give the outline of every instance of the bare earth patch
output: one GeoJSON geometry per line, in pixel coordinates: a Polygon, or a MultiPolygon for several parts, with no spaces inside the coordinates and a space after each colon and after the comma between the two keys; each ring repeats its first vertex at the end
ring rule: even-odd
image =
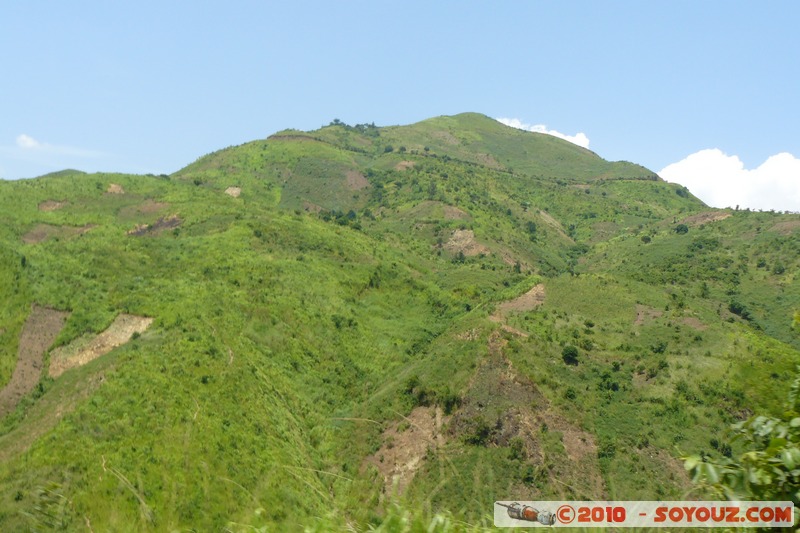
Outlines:
{"type": "Polygon", "coordinates": [[[303,201],[303,209],[308,212],[315,213],[320,213],[323,209],[322,207],[316,204],[307,201],[303,201]]]}
{"type": "Polygon", "coordinates": [[[241,192],[241,188],[232,186],[225,189],[224,193],[232,197],[237,198],[240,196],[241,192]]]}
{"type": "Polygon", "coordinates": [[[352,190],[360,190],[369,187],[370,185],[369,181],[359,172],[354,170],[350,170],[345,173],[347,186],[352,190]]]}
{"type": "Polygon", "coordinates": [[[493,169],[499,169],[503,167],[492,155],[484,153],[478,153],[474,155],[476,155],[478,163],[493,169]]]}
{"type": "Polygon", "coordinates": [[[545,299],[545,289],[543,284],[538,284],[524,294],[514,299],[503,302],[498,305],[492,317],[497,317],[496,323],[502,321],[511,312],[524,312],[532,310],[544,303],[545,299]]]}
{"type": "Polygon", "coordinates": [[[636,307],[637,315],[633,325],[639,326],[644,324],[646,320],[650,320],[661,317],[663,313],[659,310],[652,308],[639,304],[637,304],[636,307]]]}
{"type": "Polygon", "coordinates": [[[172,215],[167,217],[160,217],[154,224],[142,224],[138,225],[133,229],[128,231],[126,235],[137,236],[142,236],[156,234],[168,229],[173,229],[178,227],[183,221],[176,215],[172,215]]]}
{"type": "Polygon", "coordinates": [[[441,430],[448,419],[439,407],[416,407],[408,416],[390,426],[383,433],[383,446],[373,455],[366,459],[365,466],[374,466],[384,477],[384,491],[402,495],[423,462],[428,449],[435,449],[444,444],[445,440],[441,430]]]}
{"type": "Polygon", "coordinates": [[[27,244],[34,244],[39,243],[51,238],[68,238],[83,234],[95,227],[95,225],[89,224],[81,227],[67,226],[58,226],[46,224],[39,224],[22,236],[23,242],[27,244]]]}
{"type": "Polygon", "coordinates": [[[548,213],[539,209],[538,213],[542,220],[557,231],[560,235],[571,241],[573,240],[568,236],[560,222],[558,221],[548,213]]]}
{"type": "Polygon", "coordinates": [[[452,145],[457,145],[461,142],[454,136],[450,133],[442,130],[443,131],[436,131],[431,133],[431,136],[437,139],[441,140],[447,144],[452,145]]]}
{"type": "Polygon", "coordinates": [[[395,170],[402,171],[406,170],[415,166],[415,162],[413,161],[401,161],[394,166],[395,170]]]}
{"type": "Polygon", "coordinates": [[[476,241],[473,230],[456,230],[448,241],[444,246],[445,249],[452,252],[461,252],[466,256],[474,256],[483,253],[488,253],[489,249],[476,241]]]}
{"type": "Polygon", "coordinates": [[[144,332],[153,322],[153,318],[124,314],[120,314],[106,330],[92,338],[85,338],[78,339],[66,346],[58,348],[51,353],[49,372],[51,377],[56,378],[69,369],[83,365],[105,354],[129,341],[134,334],[144,332]]]}
{"type": "Polygon", "coordinates": [[[140,204],[136,208],[137,212],[143,214],[151,214],[156,213],[164,209],[168,208],[171,204],[164,202],[158,202],[151,199],[147,199],[147,200],[140,204]]]}
{"type": "MultiPolygon", "coordinates": [[[[547,476],[551,479],[558,479],[563,486],[570,489],[563,494],[590,500],[606,498],[606,491],[597,456],[597,446],[593,435],[569,422],[558,410],[553,407],[532,381],[517,373],[512,364],[504,354],[508,341],[497,331],[489,337],[489,356],[475,371],[461,405],[448,426],[448,433],[467,439],[481,438],[483,446],[509,446],[516,442],[520,444],[525,462],[541,469],[546,459],[549,464],[547,476]],[[544,454],[544,431],[557,434],[564,451],[554,454],[554,448],[544,454]]],[[[535,499],[538,488],[520,485],[520,499],[535,499]]]]}
{"type": "Polygon", "coordinates": [[[769,231],[777,232],[782,235],[789,235],[800,228],[800,219],[796,220],[792,220],[779,222],[772,226],[769,231]]]}
{"type": "Polygon", "coordinates": [[[62,208],[69,204],[67,201],[46,200],[38,204],[38,210],[45,212],[49,212],[57,210],[62,208]]]}
{"type": "Polygon", "coordinates": [[[34,305],[31,312],[22,329],[19,344],[17,365],[10,381],[0,392],[0,416],[4,416],[13,410],[17,405],[22,397],[30,392],[39,381],[43,364],[43,358],[46,351],[53,343],[61,330],[69,313],[34,305]]]}
{"type": "Polygon", "coordinates": [[[723,220],[732,216],[731,213],[722,211],[709,211],[690,216],[682,220],[682,223],[689,225],[698,225],[723,220]]]}
{"type": "Polygon", "coordinates": [[[448,220],[452,220],[467,219],[471,216],[466,212],[455,206],[447,205],[443,205],[444,218],[448,220]]]}
{"type": "Polygon", "coordinates": [[[684,317],[682,320],[683,323],[692,328],[701,331],[707,329],[707,325],[695,317],[684,317]]]}
{"type": "Polygon", "coordinates": [[[124,194],[125,192],[122,186],[118,184],[111,183],[108,188],[106,192],[109,194],[124,194]]]}

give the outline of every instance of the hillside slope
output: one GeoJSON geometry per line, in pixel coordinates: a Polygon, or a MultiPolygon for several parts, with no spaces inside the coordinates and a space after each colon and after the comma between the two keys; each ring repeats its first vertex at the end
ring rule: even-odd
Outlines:
{"type": "Polygon", "coordinates": [[[496,499],[681,499],[691,486],[677,457],[681,452],[731,453],[727,425],[757,412],[776,412],[800,360],[800,336],[791,328],[793,312],[800,308],[800,216],[710,209],[685,190],[632,163],[612,162],[554,137],[511,129],[481,115],[470,113],[388,128],[335,123],[312,132],[290,130],[202,157],[171,176],[59,173],[0,186],[0,384],[13,387],[17,359],[33,351],[25,327],[39,309],[53,310],[66,319],[48,332],[40,378],[0,422],[0,529],[197,530],[280,528],[363,529],[382,522],[398,500],[417,517],[448,510],[456,521],[485,522],[496,499]],[[139,329],[120,326],[140,316],[139,329]]]}

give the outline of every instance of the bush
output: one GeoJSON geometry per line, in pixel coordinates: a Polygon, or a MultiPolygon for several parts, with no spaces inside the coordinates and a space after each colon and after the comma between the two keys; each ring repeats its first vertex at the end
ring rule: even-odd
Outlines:
{"type": "Polygon", "coordinates": [[[684,234],[688,233],[689,229],[687,225],[685,224],[680,224],[676,226],[674,231],[678,234],[684,234]]]}
{"type": "Polygon", "coordinates": [[[577,347],[570,345],[566,345],[562,351],[562,358],[565,363],[569,365],[577,365],[579,353],[577,347]]]}
{"type": "Polygon", "coordinates": [[[728,308],[730,312],[737,315],[746,320],[751,320],[752,316],[750,312],[744,304],[733,299],[729,304],[728,308]]]}

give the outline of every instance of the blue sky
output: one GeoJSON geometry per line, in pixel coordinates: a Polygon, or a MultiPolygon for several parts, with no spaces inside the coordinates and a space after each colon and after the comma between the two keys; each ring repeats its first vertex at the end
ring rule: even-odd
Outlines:
{"type": "Polygon", "coordinates": [[[33,0],[0,5],[0,45],[4,49],[0,104],[0,177],[10,179],[33,176],[67,167],[91,171],[171,173],[211,151],[263,137],[283,128],[313,129],[338,118],[348,123],[407,124],[433,116],[472,111],[572,137],[582,133],[590,148],[606,159],[636,161],[705,195],[706,202],[800,211],[800,68],[800,2],[529,2],[381,2],[377,1],[207,2],[49,2],[33,0]]]}

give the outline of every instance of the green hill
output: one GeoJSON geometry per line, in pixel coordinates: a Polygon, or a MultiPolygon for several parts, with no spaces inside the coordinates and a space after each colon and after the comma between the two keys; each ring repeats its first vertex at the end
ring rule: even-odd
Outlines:
{"type": "Polygon", "coordinates": [[[0,529],[207,530],[386,528],[391,531],[406,519],[425,527],[437,512],[450,526],[491,523],[492,503],[499,499],[683,499],[691,485],[677,457],[682,453],[730,454],[738,449],[725,429],[755,412],[778,412],[800,359],[800,336],[792,327],[792,314],[800,308],[800,215],[710,209],[684,189],[633,163],[611,162],[558,138],[509,128],[480,114],[470,113],[402,126],[347,125],[337,121],[312,133],[290,130],[202,157],[169,177],[63,172],[20,182],[0,182],[0,309],[0,410],[0,529]]]}

